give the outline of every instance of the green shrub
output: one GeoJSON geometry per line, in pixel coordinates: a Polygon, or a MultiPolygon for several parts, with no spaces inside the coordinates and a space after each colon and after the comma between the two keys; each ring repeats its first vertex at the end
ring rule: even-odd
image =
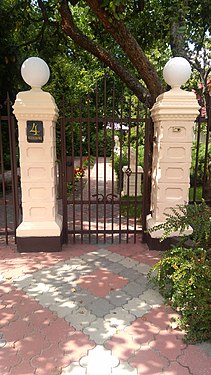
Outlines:
{"type": "Polygon", "coordinates": [[[151,271],[157,271],[156,276],[151,276],[151,281],[158,285],[161,293],[166,299],[167,302],[180,313],[180,317],[178,321],[180,328],[186,331],[186,341],[193,343],[200,341],[211,339],[211,266],[210,258],[207,251],[202,248],[189,249],[182,247],[175,247],[165,252],[163,258],[153,267],[151,271]]]}
{"type": "Polygon", "coordinates": [[[193,343],[211,338],[211,239],[211,208],[203,202],[198,205],[190,205],[178,206],[177,209],[172,208],[173,214],[168,214],[165,223],[155,227],[150,231],[161,229],[165,230],[162,239],[166,238],[175,231],[179,231],[182,236],[180,244],[163,253],[162,259],[153,266],[149,274],[150,280],[158,286],[162,295],[164,296],[171,306],[179,311],[180,315],[178,322],[181,328],[186,331],[186,340],[193,343]],[[183,233],[191,225],[193,232],[188,236],[183,233]],[[191,247],[188,248],[185,241],[191,238],[191,247]]]}
{"type": "Polygon", "coordinates": [[[163,236],[161,237],[161,241],[168,237],[171,233],[179,231],[181,240],[180,242],[182,246],[187,239],[192,239],[192,247],[201,247],[210,250],[211,244],[211,208],[202,200],[202,204],[191,204],[179,205],[175,208],[171,209],[174,214],[166,214],[166,219],[165,223],[155,226],[148,231],[151,232],[158,230],[163,230],[163,236]],[[185,235],[185,230],[190,228],[188,227],[192,227],[192,234],[185,235]]]}

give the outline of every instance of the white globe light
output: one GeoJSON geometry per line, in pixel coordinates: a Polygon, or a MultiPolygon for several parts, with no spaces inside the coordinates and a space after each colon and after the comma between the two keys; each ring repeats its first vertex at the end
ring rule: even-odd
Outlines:
{"type": "Polygon", "coordinates": [[[167,84],[174,88],[178,87],[177,88],[186,83],[189,78],[190,78],[191,72],[191,67],[189,63],[185,58],[181,57],[174,57],[167,62],[163,70],[163,76],[167,84]]]}
{"type": "Polygon", "coordinates": [[[45,61],[38,57],[30,57],[24,61],[21,67],[21,74],[25,82],[33,88],[40,88],[48,82],[50,75],[50,71],[48,66],[45,61]]]}

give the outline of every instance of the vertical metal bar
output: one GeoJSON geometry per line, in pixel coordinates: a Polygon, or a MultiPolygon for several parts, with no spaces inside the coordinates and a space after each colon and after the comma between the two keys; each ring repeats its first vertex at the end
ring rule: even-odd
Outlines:
{"type": "Polygon", "coordinates": [[[205,158],[203,174],[202,185],[202,198],[205,198],[205,192],[207,176],[208,157],[208,153],[209,139],[209,132],[208,119],[207,121],[207,130],[206,135],[205,152],[205,158]]]}
{"type": "Polygon", "coordinates": [[[114,241],[113,229],[114,231],[114,125],[115,107],[115,85],[113,85],[112,102],[112,215],[111,213],[112,225],[112,245],[114,241]]]}
{"type": "Polygon", "coordinates": [[[71,138],[72,146],[71,144],[72,152],[72,192],[73,202],[72,206],[73,214],[73,221],[72,225],[73,229],[73,243],[77,242],[76,241],[76,235],[75,216],[76,218],[75,212],[76,214],[75,207],[75,159],[74,140],[74,129],[73,110],[73,103],[71,103],[71,119],[70,117],[71,125],[71,138]]]}
{"type": "Polygon", "coordinates": [[[106,150],[107,146],[106,137],[106,126],[107,122],[106,109],[107,111],[106,104],[107,97],[106,74],[104,77],[104,243],[106,243],[106,150]]]}
{"type": "Polygon", "coordinates": [[[0,168],[1,166],[0,173],[1,171],[0,175],[2,176],[1,184],[2,182],[2,187],[3,203],[4,215],[3,213],[4,221],[5,239],[7,246],[8,244],[8,239],[7,214],[7,210],[6,191],[5,180],[4,169],[4,165],[3,150],[2,131],[1,112],[0,115],[0,168]]]}
{"type": "MultiPolygon", "coordinates": [[[[8,93],[7,94],[7,101],[6,99],[7,109],[8,122],[9,138],[10,151],[11,159],[11,169],[12,187],[12,191],[13,211],[13,222],[14,232],[16,232],[16,230],[18,223],[18,218],[17,199],[18,201],[17,194],[17,173],[16,152],[16,147],[14,135],[14,131],[13,127],[15,126],[14,123],[14,117],[12,122],[11,110],[10,109],[11,104],[10,99],[8,93]]],[[[16,234],[15,236],[15,241],[16,239],[16,234]]]]}
{"type": "Polygon", "coordinates": [[[136,158],[135,178],[135,196],[134,213],[134,243],[136,243],[136,239],[137,221],[137,207],[138,203],[137,196],[137,191],[138,173],[138,156],[139,138],[139,119],[140,107],[140,103],[138,100],[137,111],[136,136],[136,158]]]}
{"type": "Polygon", "coordinates": [[[197,135],[196,152],[196,156],[194,172],[194,176],[193,193],[193,200],[195,203],[196,199],[197,182],[198,168],[198,159],[200,143],[201,124],[201,115],[199,115],[197,123],[198,124],[197,131],[197,135]]]}
{"type": "Polygon", "coordinates": [[[98,103],[99,99],[98,94],[99,96],[98,89],[98,82],[96,85],[96,242],[98,245],[98,228],[99,230],[98,220],[99,216],[98,211],[98,192],[99,194],[98,187],[99,170],[98,168],[98,130],[99,126],[98,109],[98,103]]]}
{"type": "MultiPolygon", "coordinates": [[[[82,156],[83,156],[82,153],[83,152],[82,147],[82,135],[83,137],[82,128],[82,101],[80,98],[79,110],[79,114],[80,132],[80,169],[81,169],[83,165],[81,164],[83,163],[82,156]]],[[[80,177],[80,183],[81,201],[81,235],[81,242],[83,245],[83,190],[82,177],[80,177]]]]}
{"type": "Polygon", "coordinates": [[[66,137],[65,130],[66,120],[64,117],[64,99],[63,102],[63,111],[61,119],[61,125],[60,129],[61,133],[61,163],[62,183],[62,198],[63,218],[63,243],[68,243],[68,225],[67,218],[68,220],[67,209],[67,168],[66,147],[66,137]]]}
{"type": "MultiPolygon", "coordinates": [[[[15,196],[15,229],[16,229],[19,223],[19,204],[18,185],[18,170],[17,166],[16,147],[16,138],[15,131],[16,124],[14,116],[12,116],[11,119],[11,131],[13,150],[14,150],[13,155],[13,161],[14,173],[13,180],[15,196]]],[[[16,239],[16,236],[15,237],[16,239]]]]}
{"type": "Polygon", "coordinates": [[[91,243],[91,207],[91,188],[90,171],[90,135],[90,95],[88,95],[88,207],[89,213],[88,211],[89,223],[89,243],[91,243]]]}
{"type": "Polygon", "coordinates": [[[122,220],[121,216],[122,208],[121,210],[122,201],[121,197],[122,187],[122,153],[123,135],[122,133],[123,131],[122,127],[123,123],[123,97],[121,97],[120,106],[120,158],[119,183],[119,221],[119,242],[120,244],[122,239],[121,236],[121,232],[122,220]]]}
{"type": "MultiPolygon", "coordinates": [[[[127,185],[127,242],[126,240],[127,244],[129,240],[129,232],[128,234],[129,228],[129,214],[130,196],[130,174],[128,174],[127,185]]],[[[130,96],[129,105],[129,111],[128,124],[129,128],[128,133],[128,168],[130,171],[130,148],[131,124],[131,98],[130,96]]]]}
{"type": "Polygon", "coordinates": [[[143,188],[143,192],[142,215],[142,242],[146,242],[147,237],[146,230],[146,218],[149,213],[150,213],[151,195],[151,177],[152,167],[153,145],[153,139],[154,129],[152,119],[147,116],[147,112],[146,110],[145,119],[145,135],[144,140],[145,138],[144,157],[144,165],[143,188]]]}

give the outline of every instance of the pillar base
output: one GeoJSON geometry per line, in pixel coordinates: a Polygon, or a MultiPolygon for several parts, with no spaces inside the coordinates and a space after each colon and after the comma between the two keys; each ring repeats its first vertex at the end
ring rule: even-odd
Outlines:
{"type": "Polygon", "coordinates": [[[150,250],[165,251],[170,249],[172,245],[177,245],[179,241],[179,238],[177,237],[169,237],[164,240],[161,243],[160,238],[158,238],[152,237],[148,232],[145,237],[145,240],[147,245],[149,249],[150,250]]]}
{"type": "Polygon", "coordinates": [[[32,252],[58,252],[62,250],[62,235],[54,237],[16,237],[17,246],[17,250],[19,253],[32,252]]]}

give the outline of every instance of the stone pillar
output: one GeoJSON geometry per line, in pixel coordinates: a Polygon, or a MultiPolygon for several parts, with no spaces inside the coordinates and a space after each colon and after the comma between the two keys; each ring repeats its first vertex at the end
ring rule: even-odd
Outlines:
{"type": "MultiPolygon", "coordinates": [[[[152,184],[151,207],[152,214],[147,217],[147,229],[151,229],[154,226],[165,222],[166,218],[165,213],[172,213],[171,208],[187,203],[189,199],[191,156],[191,152],[193,137],[193,130],[194,122],[198,114],[198,110],[199,106],[194,93],[185,91],[180,89],[180,85],[186,82],[187,76],[183,77],[185,74],[184,70],[189,67],[189,63],[183,58],[174,58],[169,61],[166,66],[166,73],[164,67],[164,77],[167,82],[172,88],[170,91],[166,92],[158,97],[155,104],[152,109],[152,116],[154,123],[154,140],[153,153],[152,176],[152,184]]],[[[156,231],[149,234],[151,247],[158,246],[158,241],[152,241],[152,239],[159,239],[163,233],[162,231],[156,231]]],[[[178,232],[171,235],[177,236],[178,232]]]]}
{"type": "Polygon", "coordinates": [[[17,242],[17,249],[19,252],[46,251],[61,251],[61,246],[62,218],[58,213],[58,209],[56,191],[57,178],[56,173],[56,143],[55,124],[58,117],[58,110],[53,97],[47,92],[42,91],[41,86],[47,82],[49,77],[49,70],[47,64],[42,60],[38,58],[30,58],[22,64],[22,74],[25,81],[32,86],[31,90],[24,92],[20,92],[17,96],[14,106],[14,113],[18,121],[19,144],[20,154],[20,167],[23,220],[16,230],[17,242]]]}

